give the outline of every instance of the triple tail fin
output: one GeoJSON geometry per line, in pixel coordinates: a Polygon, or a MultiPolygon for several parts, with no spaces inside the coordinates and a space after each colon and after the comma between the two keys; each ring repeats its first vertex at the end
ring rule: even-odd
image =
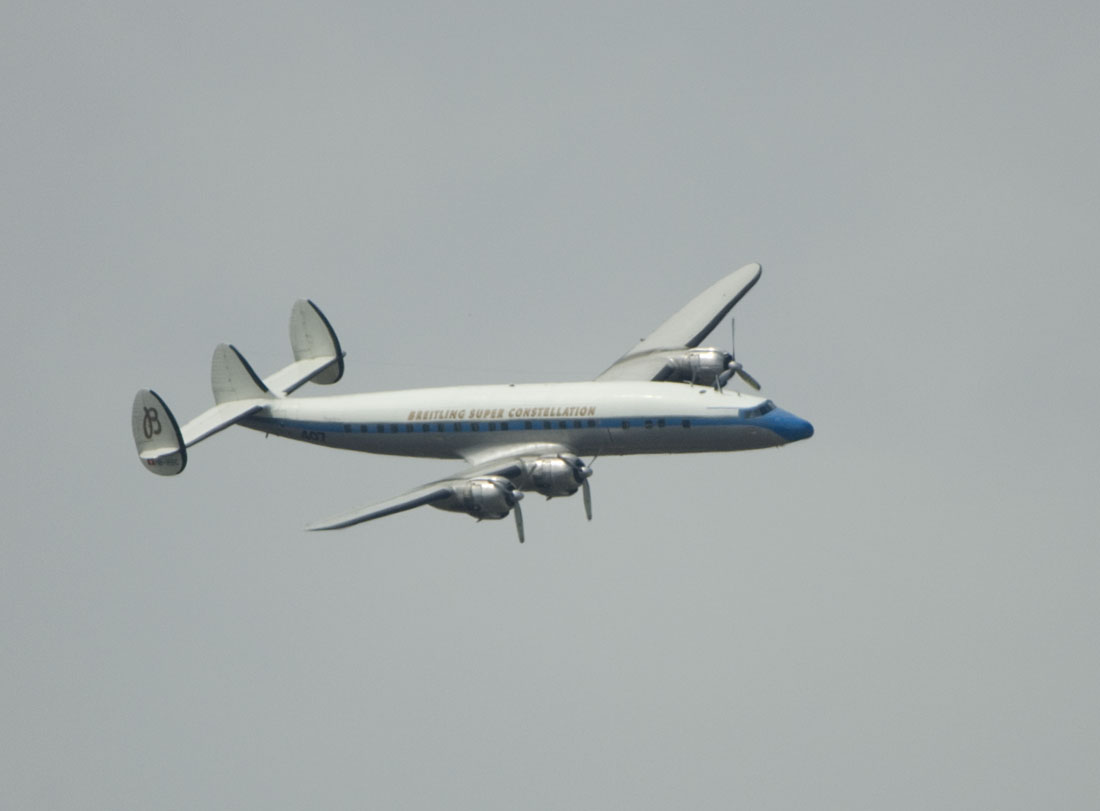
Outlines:
{"type": "Polygon", "coordinates": [[[295,361],[263,380],[255,372],[239,351],[230,344],[219,344],[212,355],[211,382],[215,405],[187,423],[181,428],[166,404],[154,391],[142,389],[135,397],[132,412],[133,435],[142,464],[158,475],[174,475],[183,471],[187,458],[186,448],[224,429],[261,410],[270,402],[287,395],[309,381],[325,384],[336,383],[344,372],[344,354],[334,331],[322,312],[312,301],[298,300],[293,307],[290,320],[290,338],[295,361]]]}

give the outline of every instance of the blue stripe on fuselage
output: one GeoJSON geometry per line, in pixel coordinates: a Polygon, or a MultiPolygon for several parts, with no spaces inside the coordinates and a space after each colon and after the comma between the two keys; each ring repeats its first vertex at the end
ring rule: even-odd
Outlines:
{"type": "Polygon", "coordinates": [[[745,426],[767,429],[789,443],[813,436],[813,428],[810,423],[782,409],[776,408],[765,414],[748,418],[733,415],[713,416],[697,416],[631,417],[570,420],[529,420],[389,422],[355,422],[302,420],[255,416],[241,422],[248,427],[266,431],[359,434],[394,436],[402,434],[505,433],[521,436],[526,433],[542,435],[549,431],[619,430],[640,428],[662,430],[696,427],[724,427],[745,426]]]}

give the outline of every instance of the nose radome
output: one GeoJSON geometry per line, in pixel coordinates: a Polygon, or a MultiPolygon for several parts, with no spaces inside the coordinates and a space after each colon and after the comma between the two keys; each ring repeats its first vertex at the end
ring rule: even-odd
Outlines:
{"type": "Polygon", "coordinates": [[[814,435],[814,429],[811,423],[791,413],[778,408],[774,413],[777,418],[775,422],[775,431],[787,442],[793,442],[809,438],[814,435]]]}

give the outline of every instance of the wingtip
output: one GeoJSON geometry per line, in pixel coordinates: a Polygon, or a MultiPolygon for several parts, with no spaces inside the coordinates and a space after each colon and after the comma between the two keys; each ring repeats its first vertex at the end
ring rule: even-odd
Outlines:
{"type": "Polygon", "coordinates": [[[740,268],[738,272],[747,272],[753,274],[754,280],[759,278],[762,273],[762,265],[757,262],[752,262],[740,268]]]}

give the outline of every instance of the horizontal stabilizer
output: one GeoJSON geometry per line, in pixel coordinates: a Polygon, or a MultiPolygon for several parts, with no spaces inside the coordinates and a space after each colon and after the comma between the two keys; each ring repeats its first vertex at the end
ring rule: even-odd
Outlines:
{"type": "Polygon", "coordinates": [[[179,474],[186,467],[187,455],[184,441],[176,419],[162,399],[154,391],[142,389],[135,396],[132,409],[132,431],[141,464],[152,472],[163,476],[179,474]]]}
{"type": "Polygon", "coordinates": [[[185,446],[189,447],[210,436],[230,426],[263,408],[266,400],[259,399],[231,401],[217,405],[194,418],[184,425],[181,430],[182,439],[185,446]]]}
{"type": "Polygon", "coordinates": [[[317,375],[324,373],[337,362],[335,358],[310,358],[296,361],[267,377],[264,381],[269,390],[283,395],[287,395],[293,392],[317,375]]]}

